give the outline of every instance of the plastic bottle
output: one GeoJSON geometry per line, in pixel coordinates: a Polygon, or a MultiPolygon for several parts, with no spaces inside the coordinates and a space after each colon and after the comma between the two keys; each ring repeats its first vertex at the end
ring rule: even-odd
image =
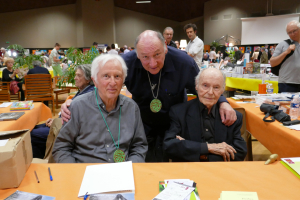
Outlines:
{"type": "Polygon", "coordinates": [[[299,97],[300,96],[296,95],[293,97],[293,101],[292,99],[290,106],[290,110],[289,114],[292,120],[294,120],[298,118],[299,104],[299,97]]]}
{"type": "Polygon", "coordinates": [[[274,91],[272,83],[268,83],[267,88],[267,94],[273,94],[273,90],[274,91]]]}

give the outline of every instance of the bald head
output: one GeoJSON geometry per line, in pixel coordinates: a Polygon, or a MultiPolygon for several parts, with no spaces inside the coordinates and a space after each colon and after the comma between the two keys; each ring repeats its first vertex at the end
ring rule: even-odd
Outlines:
{"type": "Polygon", "coordinates": [[[292,20],[292,21],[288,23],[286,27],[286,31],[290,38],[291,39],[295,41],[298,41],[298,43],[300,39],[299,38],[300,34],[299,33],[300,23],[298,21],[294,20],[292,20]]]}
{"type": "Polygon", "coordinates": [[[160,71],[164,65],[165,55],[168,51],[166,46],[165,41],[161,33],[154,31],[150,30],[146,30],[137,37],[135,43],[136,52],[137,56],[140,60],[145,70],[152,74],[156,74],[160,72],[160,71]]]}
{"type": "Polygon", "coordinates": [[[197,87],[201,79],[203,79],[203,77],[208,75],[209,76],[216,77],[213,79],[219,79],[222,83],[222,87],[225,89],[226,82],[225,84],[226,79],[226,75],[220,70],[215,68],[207,68],[202,70],[201,70],[197,76],[196,75],[195,81],[196,87],[197,87]]]}

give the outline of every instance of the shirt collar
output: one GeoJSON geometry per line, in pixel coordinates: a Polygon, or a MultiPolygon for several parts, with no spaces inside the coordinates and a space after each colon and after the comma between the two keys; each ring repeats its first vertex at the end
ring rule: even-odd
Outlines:
{"type": "MultiPolygon", "coordinates": [[[[201,113],[205,112],[204,111],[204,109],[206,113],[207,112],[207,108],[203,103],[199,101],[200,114],[201,113]]],[[[209,115],[213,115],[212,116],[214,119],[215,117],[216,112],[215,114],[216,111],[216,105],[213,105],[212,109],[211,107],[211,111],[209,115]]]]}
{"type": "MultiPolygon", "coordinates": [[[[111,111],[111,112],[115,112],[119,110],[120,106],[123,106],[124,102],[124,96],[120,94],[119,95],[117,101],[117,103],[116,108],[111,111]]],[[[99,105],[101,109],[108,113],[108,111],[106,109],[105,105],[99,95],[98,90],[96,90],[96,93],[98,100],[99,105]]],[[[96,106],[98,107],[96,98],[95,93],[95,91],[93,91],[94,101],[96,106]]]]}
{"type": "Polygon", "coordinates": [[[194,42],[198,37],[197,35],[194,39],[195,40],[191,40],[190,42],[194,42]]]}

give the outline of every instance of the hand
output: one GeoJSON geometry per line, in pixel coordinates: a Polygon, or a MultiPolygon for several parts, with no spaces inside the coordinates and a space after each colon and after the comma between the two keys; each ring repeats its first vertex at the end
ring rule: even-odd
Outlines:
{"type": "Polygon", "coordinates": [[[45,123],[47,127],[51,127],[53,120],[54,119],[50,118],[45,122],[47,123],[45,123]]]}
{"type": "Polygon", "coordinates": [[[209,153],[220,155],[223,157],[224,161],[230,161],[230,155],[233,160],[234,160],[234,153],[237,153],[235,149],[231,146],[224,142],[222,143],[214,144],[216,143],[211,144],[207,144],[209,153]]]}
{"type": "Polygon", "coordinates": [[[290,52],[295,50],[295,44],[291,44],[287,50],[286,51],[287,54],[291,53],[290,52]]]}
{"type": "Polygon", "coordinates": [[[222,123],[226,125],[227,126],[229,126],[233,124],[237,119],[236,113],[232,107],[226,102],[224,102],[220,104],[220,114],[222,121],[222,123]]]}
{"type": "Polygon", "coordinates": [[[72,101],[70,98],[69,100],[68,100],[64,103],[61,105],[61,116],[63,121],[68,122],[71,117],[71,115],[70,117],[71,113],[68,108],[70,105],[72,101]]]}
{"type": "Polygon", "coordinates": [[[21,71],[19,69],[15,69],[13,73],[16,74],[17,74],[21,71]]]}
{"type": "Polygon", "coordinates": [[[176,139],[182,140],[186,140],[185,139],[177,135],[176,134],[176,139]]]}

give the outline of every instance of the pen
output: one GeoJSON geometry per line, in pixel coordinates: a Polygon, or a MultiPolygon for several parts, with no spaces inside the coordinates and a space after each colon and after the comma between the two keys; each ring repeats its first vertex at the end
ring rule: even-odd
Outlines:
{"type": "Polygon", "coordinates": [[[52,175],[51,174],[50,167],[48,167],[49,174],[50,178],[50,181],[53,181],[52,175]]]}
{"type": "Polygon", "coordinates": [[[34,171],[38,184],[40,182],[37,175],[36,171],[34,171]]]}
{"type": "Polygon", "coordinates": [[[84,200],[87,200],[88,196],[88,191],[84,196],[84,200]]]}

